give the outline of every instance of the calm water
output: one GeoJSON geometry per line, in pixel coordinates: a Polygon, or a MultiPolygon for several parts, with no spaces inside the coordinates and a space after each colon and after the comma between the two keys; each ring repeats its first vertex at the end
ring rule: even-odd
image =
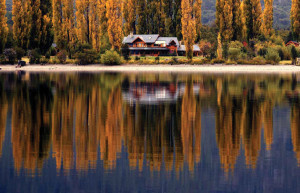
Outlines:
{"type": "Polygon", "coordinates": [[[154,192],[162,193],[169,192],[211,192],[215,193],[228,192],[300,192],[300,75],[241,75],[169,74],[115,74],[111,73],[95,74],[64,74],[13,73],[0,75],[0,192],[12,193],[17,192],[70,193],[85,192],[131,192],[135,193],[154,192]]]}

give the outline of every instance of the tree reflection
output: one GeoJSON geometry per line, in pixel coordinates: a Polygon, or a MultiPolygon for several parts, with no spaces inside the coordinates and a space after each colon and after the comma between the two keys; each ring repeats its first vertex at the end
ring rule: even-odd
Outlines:
{"type": "Polygon", "coordinates": [[[294,152],[298,162],[298,166],[300,166],[300,106],[299,99],[298,101],[292,102],[291,115],[291,132],[293,147],[294,152]]]}
{"type": "MultiPolygon", "coordinates": [[[[31,173],[41,168],[52,147],[52,158],[55,159],[57,171],[63,171],[67,173],[72,169],[83,172],[96,168],[98,160],[106,170],[116,169],[116,163],[123,151],[127,152],[130,169],[142,171],[146,168],[152,171],[175,171],[179,173],[187,167],[191,174],[199,164],[201,159],[201,124],[202,109],[212,109],[215,113],[215,133],[221,166],[225,172],[234,171],[240,152],[244,152],[246,165],[250,168],[256,168],[257,163],[261,148],[261,133],[263,128],[264,141],[267,151],[271,151],[273,140],[273,105],[284,103],[292,86],[293,92],[300,90],[294,79],[288,77],[279,80],[275,77],[268,78],[252,76],[246,77],[207,75],[178,75],[174,76],[150,75],[145,77],[137,75],[105,74],[79,74],[63,75],[59,74],[43,76],[26,74],[26,78],[13,78],[10,88],[13,92],[12,98],[1,93],[0,104],[0,157],[4,138],[8,112],[12,112],[12,133],[11,138],[15,170],[19,172],[23,167],[31,173]],[[129,99],[123,96],[141,97],[142,93],[148,101],[134,100],[129,99]]],[[[296,156],[300,164],[299,102],[292,102],[291,119],[292,140],[296,156]]]]}
{"type": "Polygon", "coordinates": [[[50,123],[50,113],[52,98],[52,94],[50,88],[45,84],[40,84],[35,87],[28,88],[30,86],[23,84],[16,88],[16,95],[13,100],[12,105],[12,135],[11,137],[15,169],[18,171],[20,170],[22,166],[31,173],[35,173],[34,172],[36,168],[41,169],[44,161],[48,157],[50,148],[50,136],[51,132],[50,123]]]}

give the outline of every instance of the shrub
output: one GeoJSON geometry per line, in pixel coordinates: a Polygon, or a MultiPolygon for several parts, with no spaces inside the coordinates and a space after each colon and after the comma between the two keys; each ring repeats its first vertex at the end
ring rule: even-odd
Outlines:
{"type": "Polygon", "coordinates": [[[172,56],[172,63],[170,64],[177,64],[178,62],[178,58],[174,56],[173,58],[172,56]]]}
{"type": "Polygon", "coordinates": [[[291,52],[292,64],[296,64],[296,59],[298,56],[297,50],[296,49],[294,45],[291,49],[291,52]]]}
{"type": "Polygon", "coordinates": [[[268,62],[275,63],[279,63],[280,59],[280,57],[277,51],[271,48],[270,47],[267,51],[267,53],[265,57],[265,58],[268,62]]]}
{"type": "Polygon", "coordinates": [[[16,60],[17,56],[17,54],[15,50],[11,48],[9,49],[5,49],[3,53],[5,57],[6,61],[7,59],[9,64],[14,64],[16,60]]]}
{"type": "Polygon", "coordinates": [[[40,62],[41,56],[38,50],[39,49],[33,49],[35,50],[30,50],[28,51],[29,63],[32,64],[39,64],[40,62]]]}
{"type": "Polygon", "coordinates": [[[160,59],[160,57],[158,56],[155,58],[155,62],[158,63],[159,63],[160,59]]]}
{"type": "Polygon", "coordinates": [[[238,58],[238,57],[241,53],[241,49],[240,48],[236,48],[232,47],[233,48],[229,48],[228,53],[229,59],[232,60],[236,61],[238,58]]]}
{"type": "Polygon", "coordinates": [[[2,54],[0,54],[0,64],[4,64],[6,60],[4,55],[2,54]]]}
{"type": "Polygon", "coordinates": [[[216,59],[218,58],[214,59],[210,62],[213,64],[221,64],[225,63],[225,60],[223,59],[216,59]]]}
{"type": "Polygon", "coordinates": [[[231,41],[229,44],[229,48],[235,48],[242,49],[244,46],[241,42],[237,41],[231,41]]]}
{"type": "Polygon", "coordinates": [[[252,65],[253,64],[259,65],[266,64],[266,59],[265,61],[264,57],[261,56],[257,56],[255,57],[251,60],[252,65]]]}
{"type": "Polygon", "coordinates": [[[135,57],[135,61],[141,60],[140,59],[140,57],[136,56],[135,57]]]}
{"type": "Polygon", "coordinates": [[[49,63],[50,60],[48,58],[44,57],[43,57],[40,59],[40,63],[44,65],[45,64],[49,63]]]}
{"type": "Polygon", "coordinates": [[[121,58],[119,54],[115,51],[111,50],[107,50],[104,54],[101,55],[101,63],[105,64],[106,65],[120,65],[121,63],[121,58]]]}
{"type": "Polygon", "coordinates": [[[61,50],[61,51],[57,53],[57,57],[60,63],[63,64],[66,62],[67,56],[67,52],[65,50],[61,50]]]}
{"type": "Polygon", "coordinates": [[[265,48],[260,48],[258,51],[258,55],[260,56],[264,56],[263,57],[267,54],[267,49],[265,48]]]}
{"type": "Polygon", "coordinates": [[[77,64],[82,65],[93,64],[97,60],[98,56],[97,52],[93,49],[83,49],[75,54],[76,62],[77,64]]]}
{"type": "Polygon", "coordinates": [[[17,57],[17,60],[21,60],[23,56],[25,56],[26,53],[25,50],[19,47],[16,47],[15,49],[17,57]]]}

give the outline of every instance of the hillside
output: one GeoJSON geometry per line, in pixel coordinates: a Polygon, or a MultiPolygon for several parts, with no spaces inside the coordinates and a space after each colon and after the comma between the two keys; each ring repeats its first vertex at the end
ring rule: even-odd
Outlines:
{"type": "MultiPolygon", "coordinates": [[[[289,28],[290,24],[290,14],[291,0],[274,0],[274,28],[278,29],[289,28]]],[[[213,23],[215,19],[215,4],[216,0],[203,0],[202,11],[202,23],[208,25],[213,23]]],[[[11,12],[12,4],[12,0],[7,0],[6,5],[7,3],[7,10],[11,12]]],[[[262,1],[262,7],[264,4],[263,0],[262,1]]]]}
{"type": "MultiPolygon", "coordinates": [[[[274,28],[278,29],[289,28],[290,26],[290,16],[291,0],[274,0],[274,28]]],[[[214,22],[215,18],[215,4],[216,0],[203,0],[202,9],[202,20],[203,24],[210,24],[214,22]]],[[[264,6],[264,2],[265,1],[261,0],[262,6],[263,8],[264,6]]]]}

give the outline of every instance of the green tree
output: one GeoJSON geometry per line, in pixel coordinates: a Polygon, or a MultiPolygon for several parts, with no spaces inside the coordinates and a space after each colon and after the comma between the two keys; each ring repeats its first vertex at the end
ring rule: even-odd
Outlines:
{"type": "Polygon", "coordinates": [[[300,1],[298,0],[292,0],[292,4],[290,16],[291,20],[291,24],[293,33],[295,39],[300,39],[300,1]]]}

